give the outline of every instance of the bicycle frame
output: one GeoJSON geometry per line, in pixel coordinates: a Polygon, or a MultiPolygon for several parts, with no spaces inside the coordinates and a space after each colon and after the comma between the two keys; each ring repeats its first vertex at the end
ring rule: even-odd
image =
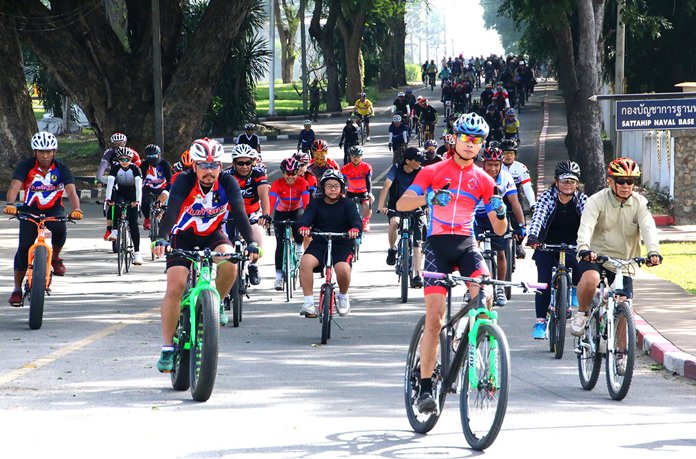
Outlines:
{"type": "Polygon", "coordinates": [[[399,261],[401,257],[401,249],[403,245],[411,241],[410,253],[411,261],[409,264],[412,273],[413,269],[413,251],[415,247],[415,241],[413,240],[414,234],[412,229],[415,224],[412,212],[398,212],[400,220],[399,225],[399,240],[397,246],[397,262],[395,265],[395,272],[400,275],[399,269],[400,265],[399,261]]]}
{"type": "Polygon", "coordinates": [[[33,284],[34,254],[37,247],[41,246],[45,247],[47,251],[46,271],[46,289],[48,292],[52,277],[51,265],[52,255],[52,246],[45,240],[46,230],[45,222],[50,221],[66,221],[64,219],[53,217],[46,217],[42,214],[38,216],[31,214],[23,214],[25,218],[20,219],[34,223],[37,227],[37,237],[35,241],[28,250],[27,287],[30,290],[33,284]],[[38,217],[38,221],[34,219],[38,217]]]}

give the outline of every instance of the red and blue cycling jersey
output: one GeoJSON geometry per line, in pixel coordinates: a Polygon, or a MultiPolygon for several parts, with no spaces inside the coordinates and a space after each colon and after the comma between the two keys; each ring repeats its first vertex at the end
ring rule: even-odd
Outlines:
{"type": "Polygon", "coordinates": [[[408,189],[419,195],[426,195],[431,191],[441,189],[449,182],[449,191],[454,194],[451,200],[446,206],[429,206],[428,236],[439,235],[456,235],[471,236],[473,232],[473,224],[476,205],[482,199],[488,211],[493,210],[490,206],[490,199],[494,195],[495,181],[481,168],[472,164],[461,168],[452,158],[432,165],[422,169],[408,189]]]}
{"type": "Polygon", "coordinates": [[[347,181],[347,192],[349,193],[362,194],[370,191],[369,186],[372,173],[372,166],[364,162],[359,163],[357,166],[350,162],[343,166],[340,171],[347,181]]]}
{"type": "Polygon", "coordinates": [[[309,202],[310,196],[307,183],[303,178],[298,176],[292,185],[288,184],[284,177],[277,179],[271,186],[269,196],[270,208],[279,212],[290,212],[298,210],[302,208],[306,208],[309,202]]]}
{"type": "Polygon", "coordinates": [[[31,158],[22,161],[18,164],[14,172],[12,179],[21,181],[25,194],[24,204],[27,206],[32,206],[42,210],[53,208],[55,206],[62,206],[62,199],[66,185],[75,183],[72,173],[68,167],[59,160],[54,160],[46,173],[42,173],[35,159],[31,158]]]}

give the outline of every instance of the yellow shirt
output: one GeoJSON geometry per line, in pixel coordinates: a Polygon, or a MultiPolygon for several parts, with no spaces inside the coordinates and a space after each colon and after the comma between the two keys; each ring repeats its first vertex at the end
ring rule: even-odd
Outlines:
{"type": "Polygon", "coordinates": [[[359,99],[355,102],[354,107],[355,111],[362,116],[371,115],[373,112],[372,104],[370,100],[366,98],[364,102],[359,99]]]}

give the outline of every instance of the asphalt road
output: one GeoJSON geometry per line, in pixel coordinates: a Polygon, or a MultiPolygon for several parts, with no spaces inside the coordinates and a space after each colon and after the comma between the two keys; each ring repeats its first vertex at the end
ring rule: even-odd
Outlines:
{"type": "MultiPolygon", "coordinates": [[[[43,327],[35,332],[27,329],[28,310],[0,307],[0,457],[137,457],[334,458],[338,457],[437,458],[470,457],[479,453],[469,450],[461,431],[457,396],[449,396],[440,423],[427,436],[413,433],[405,417],[403,397],[403,367],[412,330],[423,311],[422,291],[412,290],[408,304],[399,303],[396,274],[385,264],[386,220],[376,215],[354,272],[351,294],[352,312],[348,317],[338,318],[328,345],[320,346],[320,322],[299,317],[300,300],[286,304],[283,292],[272,291],[274,238],[268,238],[261,272],[265,281],[253,290],[240,328],[221,328],[221,347],[217,381],[210,401],[203,403],[192,402],[189,393],[172,391],[168,376],[154,369],[160,346],[159,305],[164,289],[163,261],[147,262],[123,277],[116,277],[116,259],[102,240],[103,222],[97,205],[86,205],[87,219],[70,228],[64,254],[68,275],[55,279],[53,293],[47,300],[43,327]]],[[[554,360],[545,342],[530,339],[534,316],[533,294],[513,293],[513,300],[499,313],[512,350],[512,390],[503,429],[486,457],[548,456],[574,457],[613,454],[622,457],[692,457],[696,447],[696,386],[687,380],[653,368],[651,359],[639,355],[631,389],[624,402],[611,401],[602,378],[593,392],[580,389],[570,337],[563,360],[554,360]]],[[[3,303],[11,288],[12,258],[16,244],[17,222],[0,220],[0,278],[3,303]]],[[[387,114],[373,124],[373,140],[367,148],[366,160],[374,165],[376,177],[387,168],[390,153],[384,148],[387,114]]],[[[529,155],[541,121],[538,103],[521,116],[529,155]]],[[[263,154],[272,169],[294,149],[295,141],[267,143],[263,154]]],[[[535,268],[529,259],[521,262],[514,278],[534,280],[535,268]]],[[[344,122],[340,120],[319,123],[331,143],[344,122]]]]}

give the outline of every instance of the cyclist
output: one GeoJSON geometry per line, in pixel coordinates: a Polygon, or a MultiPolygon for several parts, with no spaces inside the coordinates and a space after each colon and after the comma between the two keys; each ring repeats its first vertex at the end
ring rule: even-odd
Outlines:
{"type": "MultiPolygon", "coordinates": [[[[584,210],[588,195],[577,189],[580,179],[580,168],[577,163],[567,160],[556,165],[554,173],[554,182],[548,190],[541,194],[530,224],[529,233],[527,244],[537,250],[541,243],[575,245],[581,216],[584,210]]],[[[546,320],[548,307],[551,299],[551,289],[546,289],[536,294],[535,299],[536,319],[533,330],[533,339],[544,339],[547,325],[546,320]]],[[[552,269],[558,262],[558,254],[536,250],[532,258],[536,264],[539,282],[550,284],[552,279],[552,269]]],[[[565,265],[573,271],[572,282],[576,286],[580,278],[575,251],[569,251],[565,265]]],[[[575,287],[573,287],[571,305],[577,308],[577,299],[575,287]]]]}
{"type": "Polygon", "coordinates": [[[524,164],[517,160],[518,149],[517,142],[511,139],[507,139],[500,142],[500,147],[503,151],[503,169],[510,173],[513,177],[518,190],[521,188],[530,206],[532,213],[536,203],[536,199],[528,168],[524,164]]]}
{"type": "MultiPolygon", "coordinates": [[[[34,153],[33,157],[22,160],[15,167],[7,194],[7,203],[3,210],[5,214],[16,216],[19,210],[37,215],[41,214],[54,217],[63,217],[65,213],[62,201],[63,193],[67,194],[72,210],[69,215],[70,219],[81,220],[83,215],[74,183],[73,175],[69,167],[55,157],[58,146],[57,138],[51,133],[42,131],[33,135],[31,139],[31,147],[34,153]],[[24,189],[24,201],[20,209],[15,203],[21,189],[24,189]]],[[[28,221],[20,221],[18,248],[14,258],[14,289],[8,301],[11,306],[22,306],[22,284],[28,265],[28,253],[38,234],[36,225],[28,221]]],[[[66,241],[67,233],[65,222],[46,222],[46,227],[51,231],[52,251],[51,265],[55,276],[63,276],[67,271],[59,255],[66,241]]]]}
{"type": "Polygon", "coordinates": [[[484,91],[480,94],[480,98],[481,106],[483,107],[487,107],[492,104],[493,99],[493,95],[492,84],[488,83],[486,83],[484,91]]]}
{"type": "MultiPolygon", "coordinates": [[[[328,145],[325,140],[317,139],[312,145],[311,149],[312,153],[312,159],[308,166],[308,171],[312,173],[316,178],[321,178],[326,171],[330,169],[338,170],[340,169],[337,163],[332,159],[328,157],[328,145]]],[[[317,189],[317,193],[320,193],[321,189],[317,189]]]]}
{"type": "Polygon", "coordinates": [[[355,116],[361,121],[357,124],[361,125],[365,130],[366,140],[370,142],[370,128],[369,124],[370,120],[370,117],[374,115],[374,111],[372,102],[366,98],[366,93],[362,92],[359,96],[359,99],[355,102],[354,106],[354,110],[355,116]]]}
{"type": "Polygon", "coordinates": [[[318,120],[318,116],[321,99],[322,90],[319,85],[319,80],[315,78],[310,86],[309,91],[310,106],[309,107],[309,118],[316,122],[318,120]]]}
{"type": "Polygon", "coordinates": [[[393,153],[393,164],[398,164],[401,160],[401,156],[409,141],[409,127],[404,123],[401,115],[397,114],[392,117],[392,122],[389,127],[389,132],[388,147],[393,153]]]}
{"type": "Polygon", "coordinates": [[[181,154],[179,161],[172,165],[173,179],[179,173],[188,170],[192,169],[193,162],[191,161],[190,154],[188,149],[181,154]]]}
{"type": "Polygon", "coordinates": [[[351,162],[344,166],[341,171],[347,183],[346,196],[352,200],[358,199],[360,201],[363,233],[370,230],[369,222],[372,214],[371,206],[374,200],[372,193],[372,166],[363,161],[364,152],[362,148],[356,146],[350,151],[351,158],[351,162]]]}
{"type": "MultiPolygon", "coordinates": [[[[392,165],[385,178],[378,200],[378,212],[387,215],[389,223],[388,234],[389,247],[386,262],[390,267],[396,264],[396,247],[400,218],[396,210],[396,202],[409,187],[421,169],[421,165],[425,159],[424,154],[415,147],[408,147],[405,152],[402,163],[392,165]]],[[[415,245],[413,252],[414,276],[410,282],[412,288],[422,288],[423,282],[420,275],[422,268],[422,254],[421,247],[425,239],[425,214],[423,208],[419,208],[414,211],[415,228],[413,228],[415,245]]]]}
{"type": "Polygon", "coordinates": [[[255,133],[256,125],[252,123],[246,123],[244,126],[244,133],[240,134],[237,138],[235,142],[237,144],[246,144],[253,148],[260,154],[261,152],[260,137],[255,133]]]}
{"type": "Polygon", "coordinates": [[[489,126],[490,130],[487,139],[487,144],[490,146],[493,141],[499,142],[503,139],[502,126],[502,120],[501,113],[497,109],[496,105],[492,104],[488,104],[486,114],[485,112],[484,118],[489,126]]]}
{"type": "MultiPolygon", "coordinates": [[[[455,266],[461,274],[476,276],[488,273],[482,256],[472,236],[472,229],[475,205],[482,199],[487,207],[489,218],[496,234],[502,234],[507,230],[506,209],[500,197],[494,195],[495,181],[474,163],[488,133],[488,127],[479,115],[471,113],[462,115],[454,125],[456,135],[455,152],[452,158],[423,169],[397,202],[397,211],[409,211],[427,205],[430,211],[428,236],[425,251],[425,270],[449,274],[455,266]]],[[[432,377],[439,346],[439,337],[445,314],[446,289],[427,277],[424,283],[426,318],[420,352],[421,360],[421,380],[418,407],[421,413],[435,412],[437,404],[432,395],[432,377]]],[[[470,291],[475,305],[479,289],[476,285],[470,285],[470,291]]]]}
{"type": "Polygon", "coordinates": [[[350,155],[349,153],[352,147],[359,144],[358,136],[358,132],[356,127],[353,122],[353,118],[349,118],[346,122],[346,126],[343,128],[341,137],[339,141],[339,148],[343,148],[344,153],[344,157],[343,162],[344,165],[350,162],[350,155]]]}
{"type": "Polygon", "coordinates": [[[451,70],[445,65],[443,65],[438,75],[441,81],[441,88],[443,88],[444,87],[446,83],[450,81],[451,74],[451,70]]]}
{"type": "MultiPolygon", "coordinates": [[[[247,250],[251,261],[256,262],[260,251],[254,240],[250,225],[245,216],[244,205],[238,183],[228,174],[221,174],[221,160],[225,152],[220,142],[203,137],[194,141],[190,148],[191,158],[194,162],[192,170],[183,173],[172,187],[168,207],[162,220],[158,240],[153,243],[153,253],[160,257],[164,255],[165,248],[171,244],[172,248],[191,250],[195,248],[210,248],[215,251],[229,253],[233,251],[232,245],[221,229],[222,221],[228,213],[238,217],[237,225],[242,235],[249,243],[247,250]]],[[[161,308],[161,319],[164,344],[157,365],[158,370],[165,373],[172,372],[174,354],[173,339],[180,313],[180,301],[186,285],[191,261],[185,258],[172,258],[167,260],[167,286],[161,308]]],[[[221,299],[225,297],[236,278],[236,264],[218,260],[215,284],[221,299]]],[[[221,300],[220,309],[220,324],[225,325],[228,320],[221,300]]]]}
{"type": "MultiPolygon", "coordinates": [[[[483,166],[484,171],[494,179],[500,195],[505,199],[508,209],[512,210],[513,215],[523,224],[514,231],[517,238],[524,237],[524,217],[513,178],[510,174],[502,169],[503,154],[499,147],[487,147],[482,154],[483,166]]],[[[493,237],[491,241],[491,248],[497,252],[497,278],[503,280],[507,277],[507,261],[505,251],[506,247],[509,242],[501,237],[493,237]]],[[[476,209],[475,230],[477,236],[484,232],[493,230],[487,211],[483,204],[479,203],[476,209]]],[[[503,307],[507,301],[503,287],[498,287],[496,291],[495,304],[503,307]]]]}
{"type": "Polygon", "coordinates": [[[443,160],[443,157],[437,154],[437,140],[429,139],[424,142],[424,148],[423,152],[424,154],[425,160],[421,166],[426,167],[441,161],[443,160]]]}
{"type": "Polygon", "coordinates": [[[303,123],[303,128],[300,132],[297,147],[297,151],[309,152],[312,145],[316,139],[316,135],[312,128],[312,123],[309,119],[305,119],[303,123]]]}
{"type": "Polygon", "coordinates": [[[309,153],[298,152],[293,155],[293,157],[299,164],[298,176],[304,179],[307,183],[308,189],[310,196],[314,195],[315,190],[318,184],[317,178],[310,172],[308,170],[309,163],[311,162],[311,157],[309,153]]]}
{"type": "Polygon", "coordinates": [[[171,164],[165,159],[161,158],[161,148],[153,144],[145,146],[144,153],[146,160],[140,166],[143,185],[142,204],[142,211],[144,218],[143,226],[145,230],[150,230],[150,207],[152,198],[156,198],[160,205],[164,205],[167,200],[172,180],[171,164]]]}
{"type": "MultiPolygon", "coordinates": [[[[283,176],[273,182],[271,186],[269,195],[270,207],[274,214],[274,221],[289,220],[296,221],[303,210],[307,207],[310,197],[307,182],[299,176],[300,164],[297,160],[291,157],[281,161],[280,168],[283,176]]],[[[277,222],[274,226],[276,240],[275,259],[275,266],[276,276],[274,284],[274,290],[283,291],[283,258],[285,225],[277,222]]],[[[303,239],[296,227],[292,227],[294,240],[298,247],[301,248],[303,239]]]]}
{"type": "Polygon", "coordinates": [[[410,107],[405,92],[398,92],[397,97],[393,103],[392,110],[392,114],[401,116],[401,122],[408,127],[408,116],[410,112],[410,107]]]}
{"type": "Polygon", "coordinates": [[[434,84],[437,73],[437,66],[434,61],[435,60],[431,60],[429,64],[428,63],[427,72],[428,80],[427,85],[429,85],[434,84]]]}
{"type": "MultiPolygon", "coordinates": [[[[116,151],[117,148],[127,148],[132,151],[132,162],[137,166],[141,166],[141,161],[140,157],[136,151],[126,146],[127,138],[125,134],[117,132],[112,135],[110,139],[112,146],[104,151],[95,177],[104,185],[106,185],[107,177],[108,173],[113,166],[118,166],[118,159],[116,151]]],[[[107,222],[106,230],[103,237],[104,241],[111,240],[109,238],[112,227],[111,215],[105,207],[105,214],[107,222]]]]}
{"type": "Polygon", "coordinates": [[[416,98],[413,94],[412,89],[408,88],[404,91],[405,95],[405,100],[409,108],[409,112],[405,116],[409,119],[404,120],[402,116],[402,122],[409,125],[409,136],[414,126],[411,121],[414,115],[414,109],[417,104],[416,98]]]}
{"type": "MultiPolygon", "coordinates": [[[[650,265],[660,265],[662,258],[659,253],[659,243],[655,223],[647,204],[647,199],[634,191],[634,185],[641,175],[640,167],[633,159],[623,157],[612,160],[608,166],[608,187],[596,193],[588,198],[580,221],[577,240],[577,248],[580,261],[578,270],[581,276],[577,289],[579,307],[578,312],[571,322],[570,331],[573,336],[582,336],[587,319],[586,315],[600,279],[601,266],[596,263],[597,254],[623,259],[627,259],[640,256],[641,250],[640,245],[641,237],[646,247],[650,265]]],[[[633,288],[631,276],[624,276],[623,294],[628,298],[632,298],[633,288]]],[[[620,374],[625,365],[622,360],[617,362],[620,374]]],[[[608,278],[612,282],[615,274],[609,269],[608,278]]]]}
{"type": "MultiPolygon", "coordinates": [[[[128,203],[127,216],[134,250],[133,265],[142,265],[143,259],[140,253],[140,234],[138,220],[139,208],[142,202],[143,184],[141,169],[132,162],[133,158],[133,151],[126,147],[117,147],[116,152],[118,165],[112,167],[107,178],[107,186],[105,196],[105,204],[111,208],[108,212],[112,212],[114,227],[119,227],[121,213],[116,211],[115,205],[122,202],[128,203]]],[[[111,232],[108,240],[113,241],[117,240],[118,230],[114,228],[111,232]]]]}
{"type": "MultiPolygon", "coordinates": [[[[260,168],[252,166],[258,152],[245,144],[239,144],[234,147],[232,151],[233,166],[223,171],[223,174],[229,174],[236,180],[243,196],[246,214],[254,235],[254,240],[258,243],[259,247],[263,247],[264,233],[264,228],[269,226],[271,221],[270,213],[269,192],[270,187],[268,183],[266,173],[260,168]]],[[[249,280],[252,285],[260,285],[260,279],[256,262],[250,262],[248,266],[249,280]]],[[[228,235],[234,234],[233,225],[237,225],[237,218],[232,222],[228,222],[226,229],[228,235]]]]}
{"type": "Polygon", "coordinates": [[[428,63],[427,58],[424,63],[421,67],[421,75],[423,83],[423,84],[427,86],[427,76],[429,65],[429,61],[428,63]]]}
{"type": "Polygon", "coordinates": [[[495,104],[497,112],[501,112],[510,107],[509,95],[507,91],[503,87],[502,83],[497,83],[495,91],[493,95],[493,104],[495,104]]]}
{"type": "Polygon", "coordinates": [[[445,134],[443,137],[443,145],[438,147],[435,153],[435,158],[439,158],[437,162],[441,161],[443,159],[451,157],[454,153],[454,148],[456,140],[454,134],[445,134]]]}
{"type": "MultiPolygon", "coordinates": [[[[351,239],[357,238],[360,234],[361,221],[355,205],[351,200],[343,196],[346,187],[345,180],[340,171],[332,170],[327,170],[319,182],[319,186],[322,190],[322,197],[311,200],[307,208],[298,223],[300,234],[305,237],[310,236],[310,228],[326,232],[347,232],[351,239]]],[[[304,301],[300,314],[311,318],[317,314],[313,296],[313,272],[324,268],[325,255],[327,248],[327,243],[322,237],[315,237],[310,243],[303,255],[300,264],[300,283],[303,289],[304,301]]],[[[353,257],[353,242],[345,239],[337,239],[332,246],[332,259],[339,288],[336,298],[336,310],[341,315],[347,315],[350,310],[350,304],[347,292],[349,288],[351,279],[351,268],[353,257]]]]}
{"type": "Polygon", "coordinates": [[[502,126],[505,139],[510,139],[515,140],[519,145],[520,141],[520,123],[516,116],[516,110],[513,108],[508,108],[505,113],[505,115],[502,126]]]}
{"type": "Polygon", "coordinates": [[[423,98],[419,103],[420,108],[419,119],[421,126],[425,135],[424,137],[426,140],[433,138],[437,121],[438,114],[436,109],[429,104],[427,98],[423,98]]]}

